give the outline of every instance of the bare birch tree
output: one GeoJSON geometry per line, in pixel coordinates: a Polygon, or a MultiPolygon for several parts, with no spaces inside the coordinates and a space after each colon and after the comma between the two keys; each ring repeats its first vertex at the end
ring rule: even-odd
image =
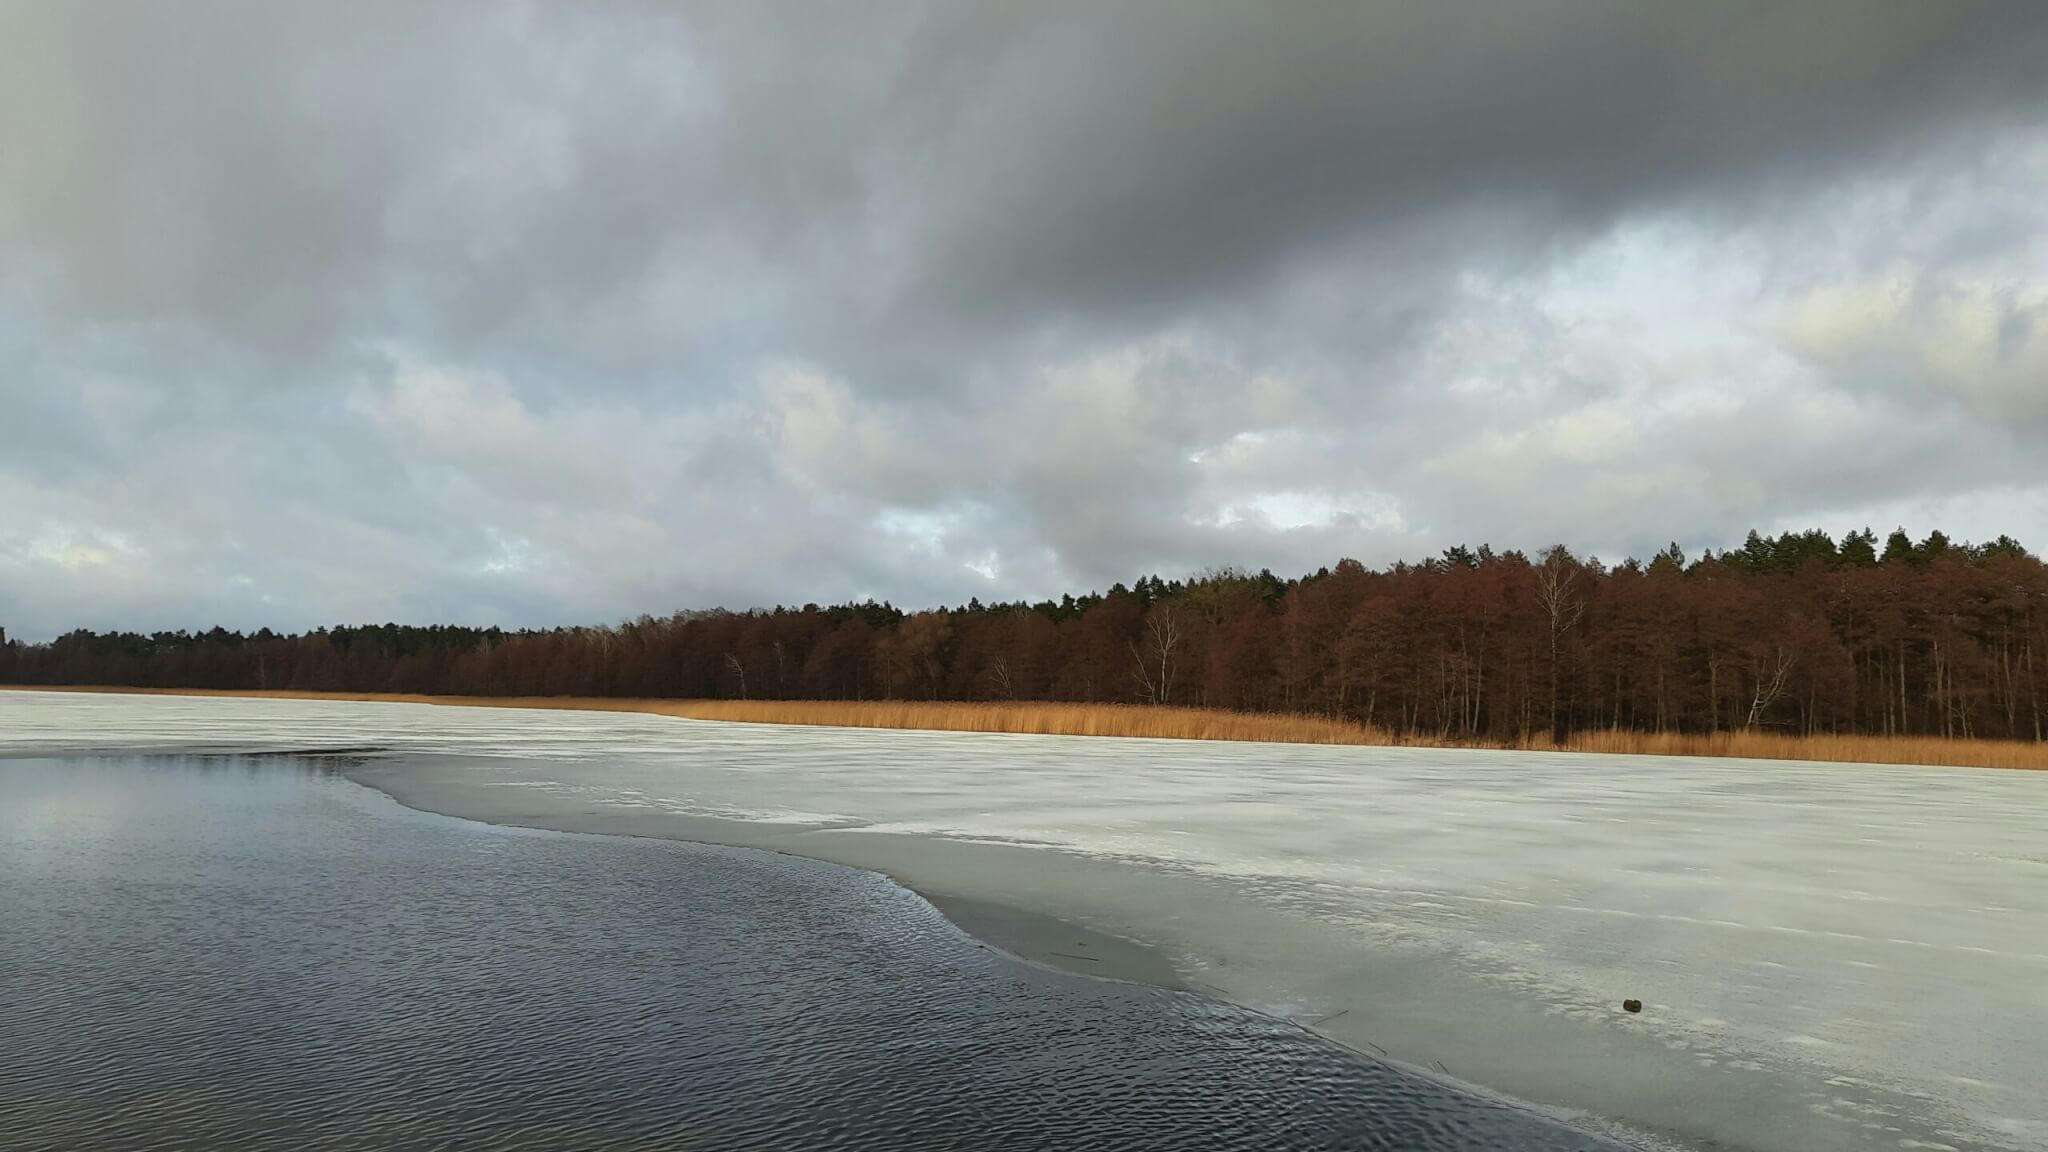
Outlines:
{"type": "Polygon", "coordinates": [[[999,654],[992,657],[984,674],[990,681],[995,689],[1005,700],[1015,700],[1014,683],[1010,665],[1006,656],[999,654]]]}
{"type": "Polygon", "coordinates": [[[1142,638],[1144,642],[1142,650],[1137,642],[1128,642],[1135,665],[1134,675],[1143,687],[1149,703],[1157,705],[1169,703],[1172,697],[1173,663],[1182,638],[1179,616],[1171,605],[1159,604],[1147,618],[1142,638]]]}
{"type": "Polygon", "coordinates": [[[1564,636],[1583,616],[1585,603],[1575,588],[1580,569],[1563,545],[1555,545],[1546,552],[1541,566],[1536,570],[1537,600],[1546,620],[1550,682],[1550,707],[1554,742],[1562,745],[1568,733],[1565,716],[1560,708],[1560,651],[1564,636]]]}
{"type": "Polygon", "coordinates": [[[1795,654],[1782,646],[1773,646],[1767,654],[1759,654],[1754,661],[1754,677],[1755,683],[1752,701],[1744,725],[1745,730],[1755,729],[1762,715],[1783,695],[1788,676],[1796,664],[1795,654]]]}

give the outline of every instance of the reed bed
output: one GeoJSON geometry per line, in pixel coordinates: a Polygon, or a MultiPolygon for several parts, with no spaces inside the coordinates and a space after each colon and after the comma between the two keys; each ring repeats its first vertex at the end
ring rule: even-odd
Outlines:
{"type": "Polygon", "coordinates": [[[1730,731],[1713,734],[1633,731],[1609,729],[1576,733],[1564,745],[1570,751],[1640,755],[1728,757],[1813,761],[1906,764],[2048,770],[2048,743],[1932,737],[1853,734],[1800,735],[1759,731],[1730,731]]]}
{"type": "Polygon", "coordinates": [[[966,703],[962,702],[734,701],[680,701],[674,714],[704,719],[746,722],[905,729],[1327,744],[1389,745],[1405,742],[1390,732],[1346,721],[1308,715],[1241,713],[1215,709],[1045,702],[966,703]]]}
{"type": "MultiPolygon", "coordinates": [[[[589,697],[468,697],[389,693],[19,686],[23,690],[420,703],[449,706],[538,708],[633,712],[715,721],[871,728],[1349,745],[1557,749],[1545,733],[1518,745],[1440,739],[1428,734],[1403,734],[1335,718],[1298,714],[1242,713],[1216,709],[1046,702],[988,702],[709,700],[589,697]]],[[[1718,757],[2048,770],[2048,744],[1914,736],[1848,735],[1798,735],[1757,731],[1731,731],[1712,734],[1603,729],[1574,733],[1562,747],[1566,751],[1630,755],[1718,757]]]]}

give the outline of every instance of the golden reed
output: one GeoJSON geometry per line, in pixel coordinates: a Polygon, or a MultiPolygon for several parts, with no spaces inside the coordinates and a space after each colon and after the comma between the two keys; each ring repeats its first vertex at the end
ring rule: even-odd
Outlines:
{"type": "MultiPolygon", "coordinates": [[[[450,706],[536,708],[634,712],[716,721],[901,729],[1353,745],[1556,749],[1546,734],[1520,744],[1464,742],[1414,734],[1403,735],[1349,721],[1311,715],[1231,712],[1215,709],[1045,702],[974,703],[895,701],[757,701],[574,697],[470,697],[385,693],[20,686],[20,690],[403,702],[450,706]]],[[[1846,735],[1806,736],[1750,731],[1697,734],[1608,729],[1577,732],[1562,746],[1569,751],[1637,755],[1729,757],[1842,762],[1915,764],[2048,770],[2048,744],[1906,736],[1846,735]]]]}

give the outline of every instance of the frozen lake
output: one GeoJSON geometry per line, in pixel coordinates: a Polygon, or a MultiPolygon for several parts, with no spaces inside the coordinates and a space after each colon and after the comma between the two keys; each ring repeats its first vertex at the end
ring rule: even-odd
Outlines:
{"type": "Polygon", "coordinates": [[[0,753],[207,748],[257,750],[373,745],[399,753],[384,782],[407,803],[504,822],[742,840],[888,871],[927,893],[1008,904],[1158,946],[1191,985],[1310,1025],[1340,1040],[1539,1102],[1593,1111],[1688,1141],[1761,1148],[2048,1148],[2048,774],[1984,770],[815,729],[723,724],[634,715],[319,702],[0,693],[0,753]],[[1646,1002],[1640,1016],[1618,1011],[1623,996],[1646,1002]]]}

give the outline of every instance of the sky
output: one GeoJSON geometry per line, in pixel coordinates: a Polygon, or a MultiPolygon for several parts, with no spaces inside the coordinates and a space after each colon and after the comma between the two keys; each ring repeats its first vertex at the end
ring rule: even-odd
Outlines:
{"type": "Polygon", "coordinates": [[[1032,598],[1230,565],[1297,575],[1350,556],[1376,566],[1464,544],[1620,557],[1739,544],[1747,530],[1894,528],[2048,544],[2048,4],[1855,0],[1780,2],[1077,3],[505,3],[17,2],[0,5],[0,627],[25,640],[76,628],[305,627],[386,620],[529,626],[872,597],[910,606],[1032,598]]]}

